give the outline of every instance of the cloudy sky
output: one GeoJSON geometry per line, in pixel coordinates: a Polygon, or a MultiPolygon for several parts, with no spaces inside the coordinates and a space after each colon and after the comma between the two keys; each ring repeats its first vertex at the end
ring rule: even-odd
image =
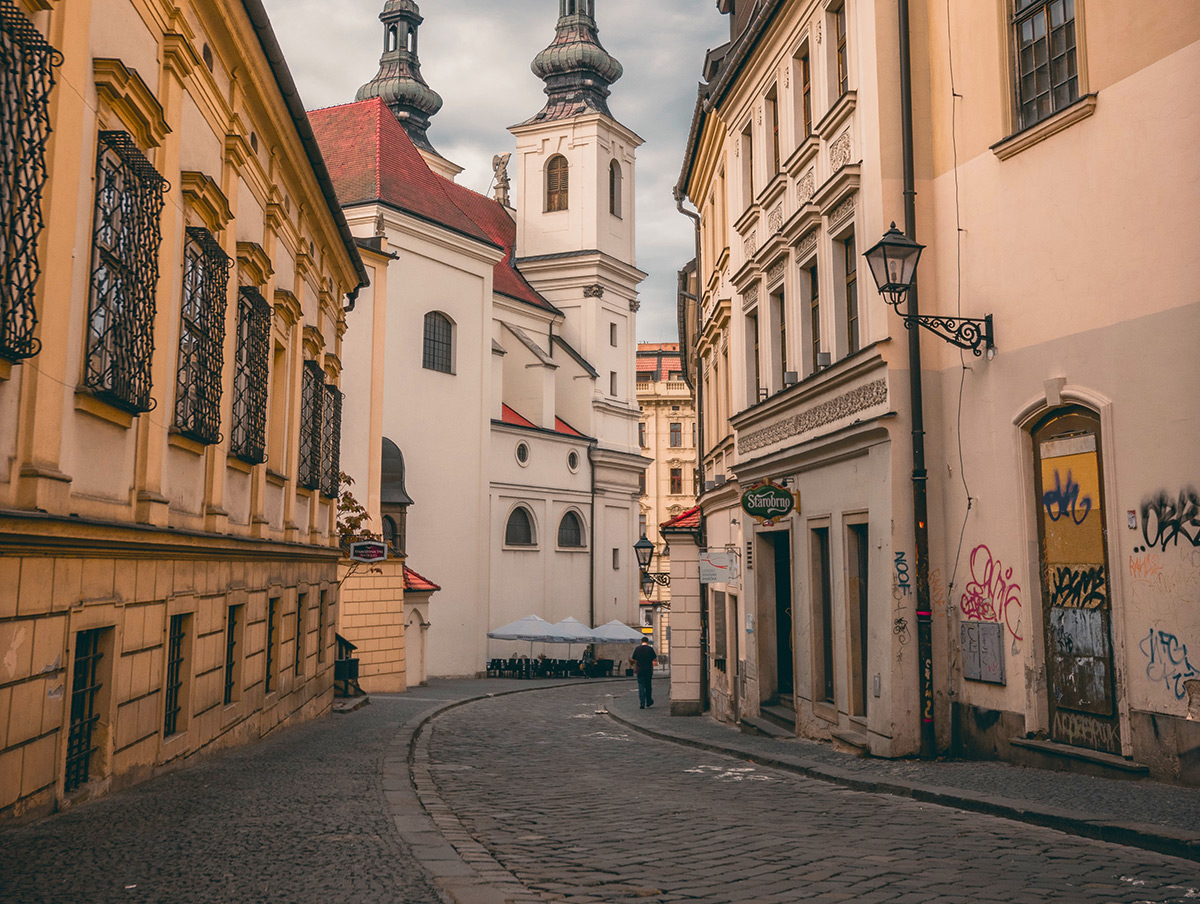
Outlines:
{"type": "MultiPolygon", "coordinates": [[[[638,333],[640,341],[676,341],[675,273],[694,254],[691,221],[677,214],[671,192],[679,173],[704,52],[728,39],[728,19],[717,12],[713,0],[596,0],[601,42],[624,65],[625,75],[614,87],[609,106],[615,117],[647,141],[638,153],[637,215],[638,265],[651,275],[642,283],[638,333]]],[[[555,0],[421,0],[420,52],[423,77],[446,102],[429,129],[429,138],[441,154],[466,169],[458,182],[483,193],[489,187],[492,155],[513,150],[514,142],[506,128],[537,113],[543,105],[542,83],[529,70],[531,59],[553,38],[559,3],[555,0]]],[[[311,109],[352,101],[357,88],[375,75],[382,44],[382,26],[377,17],[385,0],[264,0],[306,106],[311,109]]]]}

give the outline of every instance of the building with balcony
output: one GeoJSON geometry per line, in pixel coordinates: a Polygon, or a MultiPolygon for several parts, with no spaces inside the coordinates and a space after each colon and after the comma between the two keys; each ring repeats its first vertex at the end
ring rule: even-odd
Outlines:
{"type": "Polygon", "coordinates": [[[0,131],[3,173],[0,311],[0,819],[27,817],[86,800],[219,748],[249,741],[329,710],[333,697],[334,622],[338,599],[336,501],[339,491],[341,342],[348,310],[367,276],[261,3],[1,0],[0,33],[6,67],[1,108],[21,112],[0,131]]]}

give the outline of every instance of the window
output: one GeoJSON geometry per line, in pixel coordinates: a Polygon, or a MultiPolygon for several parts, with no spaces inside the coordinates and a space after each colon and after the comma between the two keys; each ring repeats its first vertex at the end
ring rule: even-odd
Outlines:
{"type": "Polygon", "coordinates": [[[745,128],[742,134],[742,144],[741,149],[744,199],[744,205],[748,207],[753,202],[755,193],[753,158],[754,154],[753,123],[749,123],[745,128]]]}
{"type": "Polygon", "coordinates": [[[1019,128],[1024,129],[1046,118],[1077,100],[1079,96],[1074,0],[1014,0],[1013,24],[1016,58],[1016,94],[1019,128]]]}
{"type": "Polygon", "coordinates": [[[647,535],[647,516],[644,514],[639,514],[639,529],[640,537],[645,538],[647,535]]]}
{"type": "Polygon", "coordinates": [[[343,395],[337,387],[327,383],[324,387],[324,400],[322,424],[322,457],[321,466],[322,484],[321,491],[327,498],[336,499],[340,491],[340,448],[343,395]]]}
{"type": "Polygon", "coordinates": [[[850,650],[854,665],[851,674],[851,715],[863,717],[867,716],[868,682],[868,636],[869,630],[868,607],[868,526],[865,522],[846,525],[847,557],[847,601],[851,638],[850,650]]]}
{"type": "Polygon", "coordinates": [[[152,411],[150,363],[152,358],[161,215],[165,182],[125,131],[101,131],[99,135],[96,176],[96,197],[84,384],[97,395],[127,411],[138,413],[152,411]]]}
{"type": "Polygon", "coordinates": [[[610,322],[610,344],[613,348],[618,346],[617,324],[610,322]]]}
{"type": "Polygon", "coordinates": [[[64,791],[70,793],[89,780],[92,760],[97,748],[94,742],[94,731],[102,712],[99,698],[103,688],[101,665],[104,654],[101,629],[77,632],[74,657],[70,719],[65,767],[64,791]]]}
{"type": "Polygon", "coordinates": [[[268,601],[266,623],[265,664],[264,679],[264,694],[271,694],[276,688],[276,671],[278,659],[279,627],[278,623],[279,615],[279,597],[271,597],[268,601]]]}
{"type": "Polygon", "coordinates": [[[298,593],[297,600],[293,670],[296,679],[302,678],[304,671],[305,643],[308,593],[298,593]]]}
{"type": "Polygon", "coordinates": [[[839,97],[845,94],[848,90],[847,28],[847,13],[846,4],[844,3],[833,12],[836,40],[836,81],[839,97]]]}
{"type": "Polygon", "coordinates": [[[309,360],[304,363],[301,398],[301,414],[299,460],[299,481],[302,486],[316,491],[321,485],[322,431],[322,408],[324,399],[323,374],[317,361],[309,360]]]}
{"type": "Polygon", "coordinates": [[[318,663],[324,663],[326,660],[326,626],[328,615],[328,591],[321,590],[319,596],[318,622],[317,629],[317,659],[318,663]]]}
{"type": "Polygon", "coordinates": [[[582,524],[578,516],[573,512],[566,512],[560,523],[558,533],[558,546],[565,548],[580,548],[584,547],[583,531],[582,524]]]}
{"type": "Polygon", "coordinates": [[[224,682],[224,705],[230,705],[240,698],[240,669],[244,631],[243,622],[244,609],[242,605],[234,605],[227,608],[227,625],[225,651],[224,682]]]}
{"type": "Polygon", "coordinates": [[[771,148],[772,152],[770,178],[773,178],[780,171],[781,165],[778,97],[776,88],[772,88],[765,101],[768,121],[768,126],[771,130],[771,148]]]}
{"type": "Polygon", "coordinates": [[[382,440],[381,483],[380,507],[383,518],[384,539],[390,543],[395,554],[403,556],[405,548],[407,508],[414,502],[407,493],[405,483],[405,466],[403,456],[398,446],[385,436],[382,440]]]}
{"type": "Polygon", "coordinates": [[[860,339],[857,290],[857,259],[854,234],[851,235],[843,241],[845,260],[845,294],[848,352],[852,354],[860,349],[860,339]]]}
{"type": "Polygon", "coordinates": [[[670,425],[670,447],[677,448],[682,446],[682,424],[677,422],[672,422],[670,425]]]}
{"type": "Polygon", "coordinates": [[[670,476],[669,493],[673,495],[679,495],[683,493],[683,488],[682,468],[670,468],[670,476]]]}
{"type": "Polygon", "coordinates": [[[820,639],[820,647],[817,651],[817,673],[814,689],[816,699],[830,703],[835,703],[832,604],[830,577],[830,562],[829,529],[825,527],[811,529],[810,561],[814,616],[820,639]]]}
{"type": "Polygon", "coordinates": [[[546,212],[564,211],[568,209],[569,189],[569,167],[566,158],[561,155],[556,155],[548,161],[546,168],[546,212]]]}
{"type": "Polygon", "coordinates": [[[453,325],[449,318],[438,312],[429,312],[424,317],[423,368],[446,373],[453,373],[453,325]]]}
{"type": "Polygon", "coordinates": [[[811,364],[814,373],[819,368],[821,343],[820,328],[819,274],[817,266],[813,265],[808,271],[810,297],[809,301],[810,313],[810,324],[811,364]]]}
{"type": "Polygon", "coordinates": [[[508,519],[505,532],[505,546],[534,546],[535,544],[532,520],[527,510],[519,506],[513,510],[508,519]]]}
{"type": "Polygon", "coordinates": [[[268,374],[272,310],[257,288],[243,285],[239,290],[238,303],[237,343],[235,351],[231,439],[231,454],[255,465],[266,461],[265,446],[268,374]]]}
{"type": "Polygon", "coordinates": [[[618,379],[617,372],[610,372],[610,395],[615,396],[618,394],[618,379]]]}
{"type": "Polygon", "coordinates": [[[646,426],[645,422],[639,422],[638,427],[638,442],[640,448],[647,448],[646,433],[646,426]]]}
{"type": "Polygon", "coordinates": [[[810,56],[806,49],[799,58],[798,62],[800,89],[799,93],[800,103],[800,115],[803,126],[803,137],[807,137],[812,134],[812,90],[810,56]]]}
{"type": "Polygon", "coordinates": [[[189,227],[186,231],[184,253],[181,320],[175,408],[175,426],[182,434],[202,443],[214,444],[220,441],[220,409],[226,298],[230,261],[207,228],[189,227]]]}
{"type": "Polygon", "coordinates": [[[620,548],[612,548],[612,566],[613,570],[620,570],[620,548]]]}
{"type": "Polygon", "coordinates": [[[782,389],[786,384],[786,376],[788,369],[787,342],[786,308],[784,291],[782,288],[772,296],[772,302],[778,325],[779,351],[779,388],[782,389]]]}
{"type": "Polygon", "coordinates": [[[610,212],[614,217],[622,218],[622,194],[623,188],[622,171],[619,162],[614,159],[610,162],[609,175],[610,212]]]}
{"type": "Polygon", "coordinates": [[[639,494],[644,496],[646,493],[646,489],[647,485],[645,472],[639,472],[639,494]]]}
{"type": "Polygon", "coordinates": [[[515,452],[517,460],[522,466],[528,464],[530,456],[530,450],[529,445],[523,442],[517,444],[515,452]]]}
{"type": "Polygon", "coordinates": [[[753,369],[753,380],[754,394],[749,403],[754,404],[762,397],[762,385],[757,312],[747,316],[746,320],[747,338],[750,349],[751,365],[753,369]]]}
{"type": "Polygon", "coordinates": [[[57,53],[12,3],[0,4],[0,71],[6,72],[0,83],[0,179],[4,187],[0,200],[0,287],[0,358],[23,359],[38,354],[41,342],[33,335],[37,322],[33,296],[40,273],[38,238],[43,225],[41,199],[46,180],[45,147],[49,132],[49,96],[54,84],[53,63],[57,53]]]}
{"type": "Polygon", "coordinates": [[[181,730],[180,715],[184,705],[183,691],[185,680],[184,668],[185,654],[184,646],[188,616],[184,615],[175,615],[170,618],[169,624],[167,658],[167,674],[165,686],[164,729],[164,737],[169,737],[181,730]]]}

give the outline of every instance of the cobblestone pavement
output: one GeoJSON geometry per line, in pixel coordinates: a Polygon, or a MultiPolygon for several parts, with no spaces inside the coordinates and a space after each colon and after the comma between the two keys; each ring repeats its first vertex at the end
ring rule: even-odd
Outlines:
{"type": "Polygon", "coordinates": [[[416,787],[445,834],[473,864],[490,861],[482,874],[507,872],[534,894],[513,894],[510,899],[595,904],[687,902],[777,904],[802,900],[942,904],[961,902],[1189,902],[1200,898],[1200,870],[1195,862],[1073,836],[986,815],[852,790],[746,762],[649,738],[603,715],[610,693],[628,694],[622,685],[577,685],[570,688],[480,701],[446,712],[433,721],[417,745],[417,769],[426,756],[431,782],[416,787]]]}

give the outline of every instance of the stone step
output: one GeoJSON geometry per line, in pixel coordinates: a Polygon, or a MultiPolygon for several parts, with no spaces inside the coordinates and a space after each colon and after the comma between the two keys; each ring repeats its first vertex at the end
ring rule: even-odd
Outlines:
{"type": "Polygon", "coordinates": [[[1033,755],[1028,758],[1036,765],[1043,768],[1063,768],[1062,764],[1056,767],[1053,762],[1069,759],[1088,764],[1092,767],[1093,774],[1104,774],[1116,777],[1139,778],[1150,775],[1147,766],[1116,755],[1047,740],[1024,738],[1010,738],[1010,745],[1029,751],[1033,755]]]}
{"type": "Polygon", "coordinates": [[[859,757],[867,757],[870,751],[869,739],[866,735],[849,729],[837,729],[832,732],[832,743],[833,749],[839,752],[859,757]]]}
{"type": "Polygon", "coordinates": [[[742,718],[738,727],[745,733],[770,737],[778,739],[788,739],[794,737],[794,731],[790,731],[767,719],[746,716],[742,718]]]}
{"type": "Polygon", "coordinates": [[[761,704],[760,709],[760,716],[770,721],[779,727],[788,731],[790,735],[795,735],[796,718],[794,710],[789,706],[778,704],[761,704]]]}

